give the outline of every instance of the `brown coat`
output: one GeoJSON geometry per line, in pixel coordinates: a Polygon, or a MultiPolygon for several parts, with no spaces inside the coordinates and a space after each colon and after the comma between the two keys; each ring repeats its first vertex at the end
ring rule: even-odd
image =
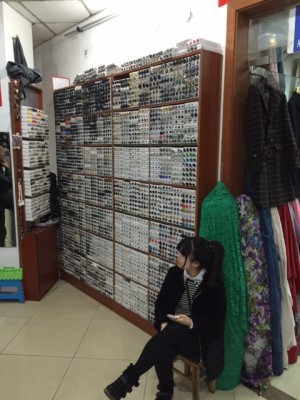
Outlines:
{"type": "Polygon", "coordinates": [[[245,108],[244,119],[244,125],[246,140],[246,149],[248,160],[248,166],[250,170],[252,198],[255,205],[259,207],[275,207],[293,200],[295,196],[294,190],[291,178],[291,171],[296,168],[300,168],[300,158],[292,128],[285,94],[269,85],[265,82],[260,82],[259,84],[250,86],[248,92],[245,108]]]}

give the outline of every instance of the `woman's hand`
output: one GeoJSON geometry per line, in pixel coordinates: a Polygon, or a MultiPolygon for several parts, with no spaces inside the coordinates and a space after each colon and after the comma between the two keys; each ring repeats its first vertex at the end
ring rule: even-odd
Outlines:
{"type": "Polygon", "coordinates": [[[174,321],[180,324],[188,327],[189,328],[191,327],[193,323],[192,319],[188,316],[184,314],[178,314],[177,313],[176,318],[174,321]]]}

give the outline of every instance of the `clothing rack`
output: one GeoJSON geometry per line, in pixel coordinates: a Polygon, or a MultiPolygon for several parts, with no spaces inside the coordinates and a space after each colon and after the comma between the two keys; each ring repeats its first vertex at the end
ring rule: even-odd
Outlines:
{"type": "Polygon", "coordinates": [[[276,62],[283,62],[285,57],[287,53],[287,46],[280,46],[276,47],[272,47],[267,49],[261,50],[255,53],[249,54],[248,66],[251,67],[258,67],[258,66],[270,64],[276,62]]]}
{"type": "Polygon", "coordinates": [[[265,79],[271,85],[278,89],[283,91],[286,95],[287,98],[291,98],[292,92],[300,93],[300,76],[291,75],[285,74],[278,72],[269,71],[265,68],[261,67],[257,67],[249,66],[249,78],[250,84],[254,84],[258,83],[261,79],[265,79]],[[284,81],[284,90],[279,85],[284,81]],[[277,86],[276,81],[278,84],[277,86]]]}
{"type": "Polygon", "coordinates": [[[267,69],[260,66],[255,67],[251,66],[250,65],[249,70],[250,75],[262,77],[267,77],[268,74],[272,75],[276,75],[291,79],[295,79],[300,85],[300,76],[284,74],[279,72],[268,71],[267,69]]]}

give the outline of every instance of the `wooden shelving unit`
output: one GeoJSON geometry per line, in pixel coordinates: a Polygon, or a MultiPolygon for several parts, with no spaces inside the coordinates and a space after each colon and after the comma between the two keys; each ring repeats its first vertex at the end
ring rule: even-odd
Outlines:
{"type": "Polygon", "coordinates": [[[59,240],[59,258],[63,277],[70,282],[149,333],[153,332],[154,301],[166,271],[175,262],[176,246],[182,237],[197,234],[199,227],[199,215],[201,201],[217,182],[222,55],[202,49],[153,63],[55,91],[54,95],[56,124],[58,177],[62,215],[59,240]]]}
{"type": "MultiPolygon", "coordinates": [[[[16,206],[17,231],[19,247],[20,266],[23,270],[23,281],[25,300],[40,300],[51,287],[59,279],[57,235],[57,225],[49,225],[42,228],[37,228],[32,225],[32,220],[29,228],[26,220],[25,203],[25,193],[24,166],[22,136],[22,111],[20,95],[20,82],[17,80],[10,80],[10,97],[13,143],[12,143],[14,158],[14,174],[16,206]]],[[[42,90],[34,86],[26,87],[27,98],[22,101],[22,106],[30,107],[41,110],[43,109],[42,90]]],[[[34,158],[39,159],[39,154],[34,158]]]]}

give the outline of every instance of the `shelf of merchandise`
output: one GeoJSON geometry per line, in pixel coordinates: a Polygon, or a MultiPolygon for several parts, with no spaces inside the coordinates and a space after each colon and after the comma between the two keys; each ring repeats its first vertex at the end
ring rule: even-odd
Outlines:
{"type": "Polygon", "coordinates": [[[16,208],[16,222],[19,248],[20,266],[23,271],[23,283],[25,300],[40,300],[59,278],[57,235],[57,225],[48,225],[42,228],[32,226],[33,222],[50,212],[49,199],[49,188],[50,184],[49,177],[48,128],[47,116],[43,111],[43,99],[41,89],[30,85],[26,89],[26,99],[21,100],[20,80],[11,79],[9,85],[12,134],[12,144],[14,159],[14,172],[16,208]]]}
{"type": "Polygon", "coordinates": [[[42,218],[50,214],[50,165],[49,142],[48,115],[42,110],[32,107],[21,105],[21,117],[22,147],[24,187],[25,201],[25,215],[26,221],[31,222],[37,221],[42,218]]]}
{"type": "Polygon", "coordinates": [[[63,277],[76,286],[149,333],[153,333],[154,301],[168,268],[174,264],[177,244],[182,237],[197,234],[199,227],[199,214],[201,201],[217,182],[222,55],[206,50],[199,50],[178,56],[58,90],[54,93],[56,126],[58,178],[62,213],[60,228],[60,247],[59,258],[63,277]]]}

